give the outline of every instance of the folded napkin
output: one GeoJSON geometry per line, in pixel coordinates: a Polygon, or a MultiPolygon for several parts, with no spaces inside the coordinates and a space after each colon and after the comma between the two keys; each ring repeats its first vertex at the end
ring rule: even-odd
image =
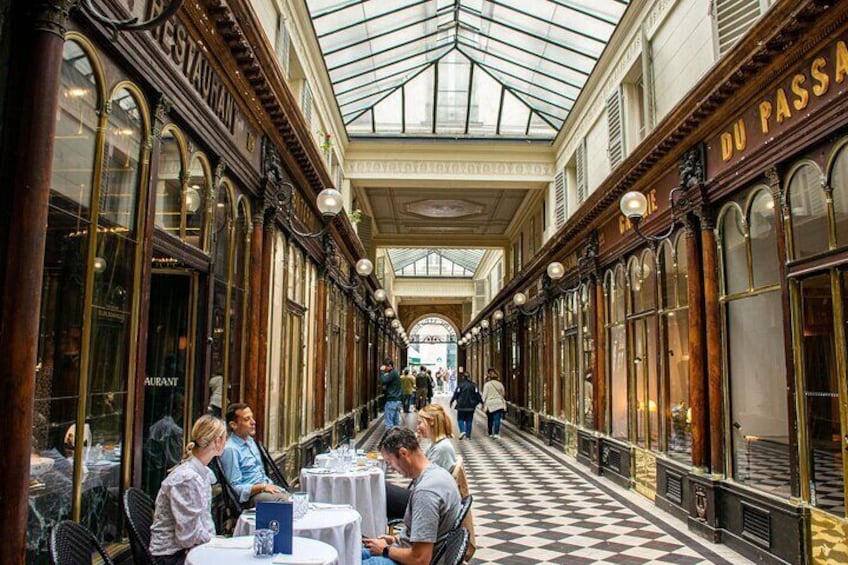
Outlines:
{"type": "Polygon", "coordinates": [[[308,505],[311,510],[327,510],[350,509],[354,508],[348,504],[336,504],[315,502],[308,505]]]}
{"type": "Polygon", "coordinates": [[[323,559],[317,558],[307,558],[284,555],[276,555],[272,562],[274,564],[322,564],[326,563],[323,559]]]}
{"type": "Polygon", "coordinates": [[[206,546],[221,549],[252,549],[253,545],[254,537],[252,536],[241,536],[228,538],[214,537],[206,546]]]}

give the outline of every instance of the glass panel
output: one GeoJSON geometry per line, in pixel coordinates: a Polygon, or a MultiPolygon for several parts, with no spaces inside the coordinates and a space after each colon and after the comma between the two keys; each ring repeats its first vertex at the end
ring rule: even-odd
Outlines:
{"type": "Polygon", "coordinates": [[[612,418],[611,427],[611,433],[614,438],[628,440],[628,400],[626,344],[626,333],[624,324],[609,328],[610,374],[610,389],[612,418]]]}
{"type": "Polygon", "coordinates": [[[100,201],[101,205],[100,216],[105,223],[123,227],[125,232],[134,232],[134,227],[140,159],[143,137],[142,121],[140,109],[134,96],[129,90],[121,88],[117,91],[111,101],[111,111],[108,118],[106,143],[105,147],[100,201]]]}
{"type": "Polygon", "coordinates": [[[230,303],[230,332],[231,340],[228,344],[230,350],[228,371],[229,377],[226,401],[224,405],[241,400],[241,386],[244,375],[244,356],[246,328],[245,324],[247,280],[247,238],[248,220],[246,216],[246,210],[243,206],[239,206],[239,215],[236,221],[233,255],[233,262],[234,268],[231,282],[230,303]]]}
{"type": "Polygon", "coordinates": [[[639,445],[651,449],[656,449],[658,438],[658,416],[659,412],[656,361],[656,319],[654,315],[634,321],[632,326],[633,336],[632,369],[635,376],[635,392],[637,428],[636,438],[639,445]]]}
{"type": "Polygon", "coordinates": [[[766,190],[760,190],[752,202],[749,217],[750,243],[751,247],[754,289],[773,284],[778,284],[780,279],[780,271],[775,224],[774,200],[766,190]]]}
{"type": "Polygon", "coordinates": [[[432,133],[433,123],[433,93],[435,72],[434,67],[430,67],[405,85],[405,115],[406,133],[410,134],[421,133],[432,133]]]}
{"type": "Polygon", "coordinates": [[[660,287],[660,304],[662,308],[674,308],[677,304],[676,294],[677,288],[676,272],[677,266],[673,253],[672,242],[671,238],[662,242],[660,250],[660,262],[661,273],[660,278],[661,282],[660,287]]]}
{"type": "Polygon", "coordinates": [[[621,322],[624,321],[626,309],[626,292],[625,273],[623,267],[618,267],[615,272],[613,292],[614,299],[613,304],[613,320],[621,322]]]}
{"type": "Polygon", "coordinates": [[[594,407],[593,384],[594,345],[592,339],[592,329],[594,325],[594,312],[591,306],[592,302],[589,298],[588,288],[584,285],[581,289],[580,298],[580,321],[579,325],[580,345],[582,352],[582,377],[581,381],[582,393],[582,425],[589,429],[594,429],[594,407]]]}
{"type": "Polygon", "coordinates": [[[98,123],[98,90],[91,62],[78,44],[68,40],[64,47],[59,104],[59,111],[57,117],[51,185],[51,205],[59,207],[83,219],[90,218],[90,204],[95,153],[95,140],[98,123]]]}
{"type": "Polygon", "coordinates": [[[519,136],[525,134],[529,117],[529,109],[511,93],[505,91],[503,94],[503,100],[501,113],[500,130],[501,135],[519,136]]]}
{"type": "Polygon", "coordinates": [[[144,393],[143,453],[142,462],[142,487],[154,500],[161,484],[170,469],[181,461],[183,453],[185,423],[183,418],[185,397],[190,287],[191,279],[187,276],[154,273],[151,278],[147,360],[144,393]]]}
{"type": "Polygon", "coordinates": [[[206,236],[207,199],[212,181],[211,176],[204,162],[196,155],[190,162],[189,179],[185,194],[186,223],[185,230],[185,241],[191,245],[201,249],[207,249],[206,236]]]}
{"type": "Polygon", "coordinates": [[[465,129],[469,92],[470,62],[455,50],[444,57],[438,64],[438,96],[437,119],[437,133],[464,134],[465,129]]]}
{"type": "Polygon", "coordinates": [[[677,260],[677,270],[676,274],[677,286],[677,298],[679,306],[684,306],[688,304],[688,257],[686,239],[686,235],[681,235],[677,240],[676,252],[677,260]]]}
{"type": "Polygon", "coordinates": [[[783,355],[752,355],[750,352],[783,351],[783,318],[780,292],[768,292],[728,302],[726,306],[726,334],[730,391],[733,467],[733,478],[741,483],[785,497],[790,495],[790,467],[785,359],[783,355]]]}
{"type": "Polygon", "coordinates": [[[749,286],[747,252],[745,242],[745,229],[741,213],[736,207],[732,206],[727,211],[722,222],[721,228],[722,266],[724,277],[724,295],[730,295],[748,290],[749,286]]]}
{"type": "Polygon", "coordinates": [[[829,273],[800,282],[803,359],[805,385],[804,392],[807,417],[811,487],[811,502],[818,507],[841,516],[845,515],[843,456],[836,349],[833,319],[833,303],[829,273]]]}
{"type": "Polygon", "coordinates": [[[471,104],[469,110],[469,135],[492,135],[496,134],[501,85],[485,72],[478,67],[474,71],[471,95],[471,104]]]}
{"type": "Polygon", "coordinates": [[[830,182],[833,192],[833,202],[835,218],[837,245],[842,246],[848,244],[848,148],[843,147],[840,151],[836,158],[832,169],[830,182]]]}
{"type": "Polygon", "coordinates": [[[800,259],[829,249],[828,232],[827,204],[824,191],[821,185],[821,177],[816,168],[809,165],[804,165],[796,171],[789,184],[788,193],[794,248],[794,259],[800,259]]]}
{"type": "Polygon", "coordinates": [[[403,124],[402,88],[397,90],[380,103],[374,107],[374,118],[377,131],[381,133],[401,133],[403,124]]]}
{"type": "Polygon", "coordinates": [[[159,160],[157,172],[158,176],[155,189],[155,204],[156,208],[155,217],[155,225],[176,237],[180,237],[182,198],[182,164],[181,149],[173,130],[169,128],[161,134],[159,160]]]}
{"type": "Polygon", "coordinates": [[[691,406],[689,400],[689,389],[688,366],[689,361],[688,344],[688,310],[684,309],[669,313],[663,317],[663,321],[666,325],[666,331],[668,346],[666,361],[668,368],[669,387],[669,408],[668,412],[669,422],[668,428],[669,432],[668,452],[671,457],[688,462],[691,458],[691,406]]]}

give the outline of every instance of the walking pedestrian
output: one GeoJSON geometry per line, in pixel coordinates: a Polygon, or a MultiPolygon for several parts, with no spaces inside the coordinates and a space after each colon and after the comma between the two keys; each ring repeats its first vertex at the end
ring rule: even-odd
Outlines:
{"type": "Polygon", "coordinates": [[[482,402],[481,396],[476,386],[472,381],[470,375],[466,373],[462,367],[459,368],[459,382],[450,403],[451,405],[456,407],[458,425],[460,432],[459,439],[471,438],[473,426],[473,419],[476,406],[482,402]]]}
{"type": "Polygon", "coordinates": [[[497,372],[494,368],[489,368],[487,372],[487,380],[483,388],[482,399],[487,416],[488,436],[494,439],[499,439],[500,433],[501,422],[506,409],[505,392],[504,386],[499,380],[499,376],[497,372]]]}

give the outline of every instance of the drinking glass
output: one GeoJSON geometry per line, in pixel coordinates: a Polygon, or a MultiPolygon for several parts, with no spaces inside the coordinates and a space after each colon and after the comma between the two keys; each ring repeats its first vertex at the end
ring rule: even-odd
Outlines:
{"type": "Polygon", "coordinates": [[[254,533],[254,543],[253,547],[254,551],[254,556],[259,557],[269,557],[273,555],[274,543],[274,532],[270,529],[257,529],[254,533]]]}
{"type": "Polygon", "coordinates": [[[292,494],[293,510],[293,516],[295,520],[303,518],[308,512],[309,497],[307,492],[295,492],[292,494]]]}

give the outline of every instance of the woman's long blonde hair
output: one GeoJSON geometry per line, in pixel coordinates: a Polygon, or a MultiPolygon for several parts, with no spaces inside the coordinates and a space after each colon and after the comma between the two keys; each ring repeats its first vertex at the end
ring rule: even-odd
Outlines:
{"type": "Polygon", "coordinates": [[[203,415],[194,423],[191,434],[191,441],[187,444],[186,449],[185,458],[187,459],[191,456],[194,449],[203,449],[222,436],[226,435],[226,426],[222,420],[212,415],[203,415]]]}
{"type": "Polygon", "coordinates": [[[429,435],[432,442],[435,443],[445,438],[453,438],[453,424],[451,419],[446,413],[441,405],[435,404],[430,404],[419,410],[419,417],[424,419],[424,421],[428,427],[429,435]]]}

